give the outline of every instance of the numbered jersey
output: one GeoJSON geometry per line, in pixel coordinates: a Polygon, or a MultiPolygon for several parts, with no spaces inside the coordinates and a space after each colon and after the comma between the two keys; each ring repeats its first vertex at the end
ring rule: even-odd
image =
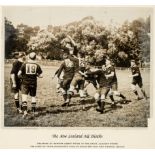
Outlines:
{"type": "Polygon", "coordinates": [[[63,78],[65,79],[68,78],[73,78],[75,70],[75,67],[73,61],[72,61],[69,59],[65,59],[61,65],[59,69],[57,75],[58,73],[58,78],[61,74],[63,70],[64,74],[63,78]]]}
{"type": "Polygon", "coordinates": [[[23,79],[23,84],[32,84],[36,85],[37,83],[37,76],[41,74],[42,72],[41,68],[38,64],[34,63],[26,63],[24,64],[23,64],[20,70],[21,70],[23,79]]]}
{"type": "Polygon", "coordinates": [[[86,63],[84,58],[79,58],[79,71],[84,72],[86,67],[86,63]]]}
{"type": "Polygon", "coordinates": [[[29,75],[34,75],[38,73],[36,72],[37,70],[37,65],[35,64],[26,64],[26,74],[29,75]]]}

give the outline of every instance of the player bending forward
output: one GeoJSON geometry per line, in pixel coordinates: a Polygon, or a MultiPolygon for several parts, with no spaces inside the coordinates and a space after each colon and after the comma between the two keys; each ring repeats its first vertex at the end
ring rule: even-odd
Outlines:
{"type": "Polygon", "coordinates": [[[36,63],[36,53],[33,52],[29,54],[29,58],[28,62],[24,63],[20,69],[18,73],[18,76],[22,78],[22,83],[21,87],[22,95],[22,109],[24,112],[23,117],[26,117],[28,113],[27,112],[27,99],[28,93],[31,97],[31,103],[32,109],[31,109],[34,114],[36,110],[36,98],[37,82],[37,77],[42,78],[42,70],[40,66],[36,63]]]}
{"type": "Polygon", "coordinates": [[[98,87],[94,96],[95,100],[98,105],[98,108],[96,108],[96,112],[97,111],[101,113],[104,113],[105,111],[104,112],[105,108],[105,100],[107,95],[110,90],[110,86],[109,86],[105,75],[105,71],[106,69],[104,64],[102,67],[102,69],[99,69],[95,71],[89,72],[87,72],[88,76],[90,74],[98,75],[98,79],[99,89],[98,87]]]}
{"type": "Polygon", "coordinates": [[[18,72],[22,65],[25,60],[25,54],[23,53],[19,53],[18,55],[18,59],[16,60],[15,61],[12,66],[11,73],[10,72],[11,76],[11,81],[10,79],[11,85],[11,92],[14,93],[14,99],[15,105],[17,109],[18,114],[19,113],[23,113],[22,112],[19,101],[19,92],[21,89],[21,80],[22,79],[18,78],[18,72]]]}
{"type": "Polygon", "coordinates": [[[130,66],[132,74],[130,77],[132,77],[132,81],[131,88],[135,94],[137,98],[137,100],[138,100],[142,99],[140,98],[136,89],[136,85],[138,85],[141,90],[142,93],[145,99],[147,99],[147,96],[143,87],[143,84],[141,74],[138,66],[136,61],[135,60],[131,60],[131,68],[130,66]]]}

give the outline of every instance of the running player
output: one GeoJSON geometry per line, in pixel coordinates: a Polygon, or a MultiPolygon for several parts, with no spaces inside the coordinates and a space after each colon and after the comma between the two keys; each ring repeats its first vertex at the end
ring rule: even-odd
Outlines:
{"type": "Polygon", "coordinates": [[[138,85],[141,90],[142,93],[145,99],[147,99],[147,96],[145,91],[143,87],[142,77],[140,71],[139,67],[138,66],[136,61],[135,60],[131,60],[131,68],[130,66],[132,74],[130,77],[132,77],[132,81],[131,88],[135,94],[137,99],[138,100],[142,99],[140,98],[136,89],[136,85],[138,85]]]}
{"type": "Polygon", "coordinates": [[[63,58],[64,60],[60,67],[58,71],[57,76],[59,79],[61,72],[62,74],[62,70],[64,72],[62,85],[62,89],[61,91],[63,95],[64,100],[64,104],[62,104],[62,106],[66,106],[68,103],[67,98],[68,90],[70,86],[70,84],[73,78],[75,69],[74,62],[69,59],[69,54],[65,53],[64,52],[63,58]]]}
{"type": "Polygon", "coordinates": [[[126,97],[119,92],[118,89],[118,85],[117,78],[114,66],[113,67],[112,62],[108,57],[105,62],[106,64],[106,70],[105,75],[108,82],[108,86],[109,85],[111,89],[109,93],[109,96],[112,101],[112,105],[111,106],[115,108],[116,106],[116,102],[114,100],[113,95],[121,97],[123,100],[124,101],[126,101],[126,97]]]}
{"type": "Polygon", "coordinates": [[[78,57],[79,58],[76,58],[70,57],[71,61],[72,59],[74,63],[75,61],[76,66],[75,70],[75,74],[71,83],[70,86],[68,97],[67,102],[69,105],[70,100],[74,93],[74,91],[77,85],[78,85],[80,97],[82,99],[86,97],[85,93],[84,92],[84,85],[85,81],[84,77],[87,75],[85,73],[86,69],[86,65],[85,61],[84,52],[80,51],[79,50],[78,57]]]}
{"type": "Polygon", "coordinates": [[[28,93],[31,97],[31,101],[32,111],[34,114],[36,110],[36,98],[37,82],[37,77],[42,78],[42,70],[40,66],[36,62],[36,53],[33,52],[29,54],[29,58],[28,62],[24,63],[20,69],[18,73],[18,76],[22,78],[22,83],[21,87],[22,95],[22,108],[24,112],[23,118],[24,117],[26,117],[28,113],[27,112],[27,99],[28,93]]]}
{"type": "Polygon", "coordinates": [[[53,77],[52,78],[52,79],[56,78],[54,77],[57,76],[57,83],[56,87],[57,91],[55,92],[60,93],[61,91],[61,90],[63,82],[63,78],[64,72],[62,71],[63,72],[59,72],[61,65],[56,71],[53,77]],[[59,74],[58,75],[58,73],[59,73],[59,74]]]}

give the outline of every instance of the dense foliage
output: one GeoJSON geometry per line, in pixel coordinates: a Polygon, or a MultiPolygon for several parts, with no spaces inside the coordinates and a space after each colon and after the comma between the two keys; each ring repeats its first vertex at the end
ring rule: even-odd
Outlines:
{"type": "Polygon", "coordinates": [[[113,59],[114,63],[118,66],[129,66],[129,61],[134,58],[142,62],[149,62],[150,60],[150,16],[146,19],[141,18],[134,20],[131,22],[126,21],[119,27],[115,27],[114,25],[106,27],[103,23],[96,21],[92,16],[86,17],[79,21],[73,22],[66,25],[60,26],[55,26],[49,25],[46,29],[42,29],[38,26],[34,27],[31,27],[27,25],[21,24],[15,28],[9,20],[5,19],[5,54],[6,58],[11,58],[14,52],[20,51],[24,51],[27,53],[34,51],[44,59],[58,60],[62,59],[63,47],[63,41],[64,43],[69,35],[72,38],[76,44],[76,46],[86,54],[87,60],[91,63],[95,65],[99,65],[103,63],[103,57],[106,55],[113,59]]]}

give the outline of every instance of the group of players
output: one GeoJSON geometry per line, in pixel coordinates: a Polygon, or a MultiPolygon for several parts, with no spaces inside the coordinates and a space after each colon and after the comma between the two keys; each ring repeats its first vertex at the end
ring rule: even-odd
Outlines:
{"type": "MultiPolygon", "coordinates": [[[[76,89],[79,93],[81,100],[82,100],[87,97],[87,95],[86,88],[89,83],[92,83],[96,91],[94,98],[97,104],[98,104],[98,108],[95,109],[100,113],[104,113],[105,108],[105,100],[107,96],[108,95],[111,100],[111,107],[115,109],[117,101],[116,103],[113,96],[118,96],[122,99],[123,103],[128,101],[125,96],[118,91],[118,83],[115,68],[112,61],[109,57],[105,57],[105,64],[100,68],[92,68],[89,63],[86,62],[85,59],[84,53],[79,51],[78,55],[76,56],[72,54],[72,52],[64,54],[63,58],[64,60],[57,71],[56,70],[55,75],[57,75],[58,81],[57,90],[58,88],[63,95],[64,101],[65,102],[61,105],[64,106],[68,106],[71,101],[71,99],[74,95],[74,90],[76,89]],[[61,76],[62,72],[63,74],[62,78],[61,76]]],[[[140,71],[136,61],[135,60],[131,60],[131,69],[132,73],[131,77],[133,78],[132,82],[131,87],[136,96],[136,99],[139,100],[141,99],[138,94],[136,87],[136,85],[138,85],[145,99],[147,99],[147,97],[143,87],[142,79],[140,71]]]]}
{"type": "MultiPolygon", "coordinates": [[[[96,109],[98,112],[103,113],[105,112],[105,101],[108,95],[111,101],[111,107],[114,108],[116,107],[116,102],[113,96],[119,96],[123,102],[127,101],[126,97],[118,91],[118,83],[114,65],[113,65],[112,61],[108,56],[104,57],[105,63],[99,68],[94,68],[86,61],[85,56],[85,52],[79,50],[75,52],[76,48],[67,43],[66,45],[67,51],[63,55],[63,61],[59,68],[55,73],[58,79],[58,83],[57,88],[62,94],[64,101],[62,106],[69,106],[71,99],[74,95],[74,91],[77,90],[80,96],[81,100],[87,97],[87,93],[86,88],[89,83],[92,83],[95,89],[96,89],[96,93],[94,94],[94,98],[98,106],[96,109]]],[[[11,72],[11,81],[12,91],[14,94],[15,104],[18,112],[23,113],[23,117],[26,117],[28,115],[27,108],[27,99],[28,93],[32,98],[31,102],[32,108],[32,112],[35,113],[36,111],[36,99],[37,81],[37,77],[42,77],[42,71],[41,67],[37,64],[36,59],[36,53],[33,52],[28,55],[28,59],[29,60],[25,61],[25,55],[21,53],[18,55],[18,59],[14,63],[11,72]],[[22,103],[20,107],[19,100],[19,92],[20,88],[22,95],[22,103]]],[[[137,100],[141,99],[140,98],[136,89],[136,85],[138,85],[145,99],[147,99],[147,97],[143,87],[142,79],[139,67],[138,66],[136,60],[131,60],[132,83],[131,87],[136,96],[137,100]]],[[[72,42],[74,41],[70,39],[72,42]]]]}

